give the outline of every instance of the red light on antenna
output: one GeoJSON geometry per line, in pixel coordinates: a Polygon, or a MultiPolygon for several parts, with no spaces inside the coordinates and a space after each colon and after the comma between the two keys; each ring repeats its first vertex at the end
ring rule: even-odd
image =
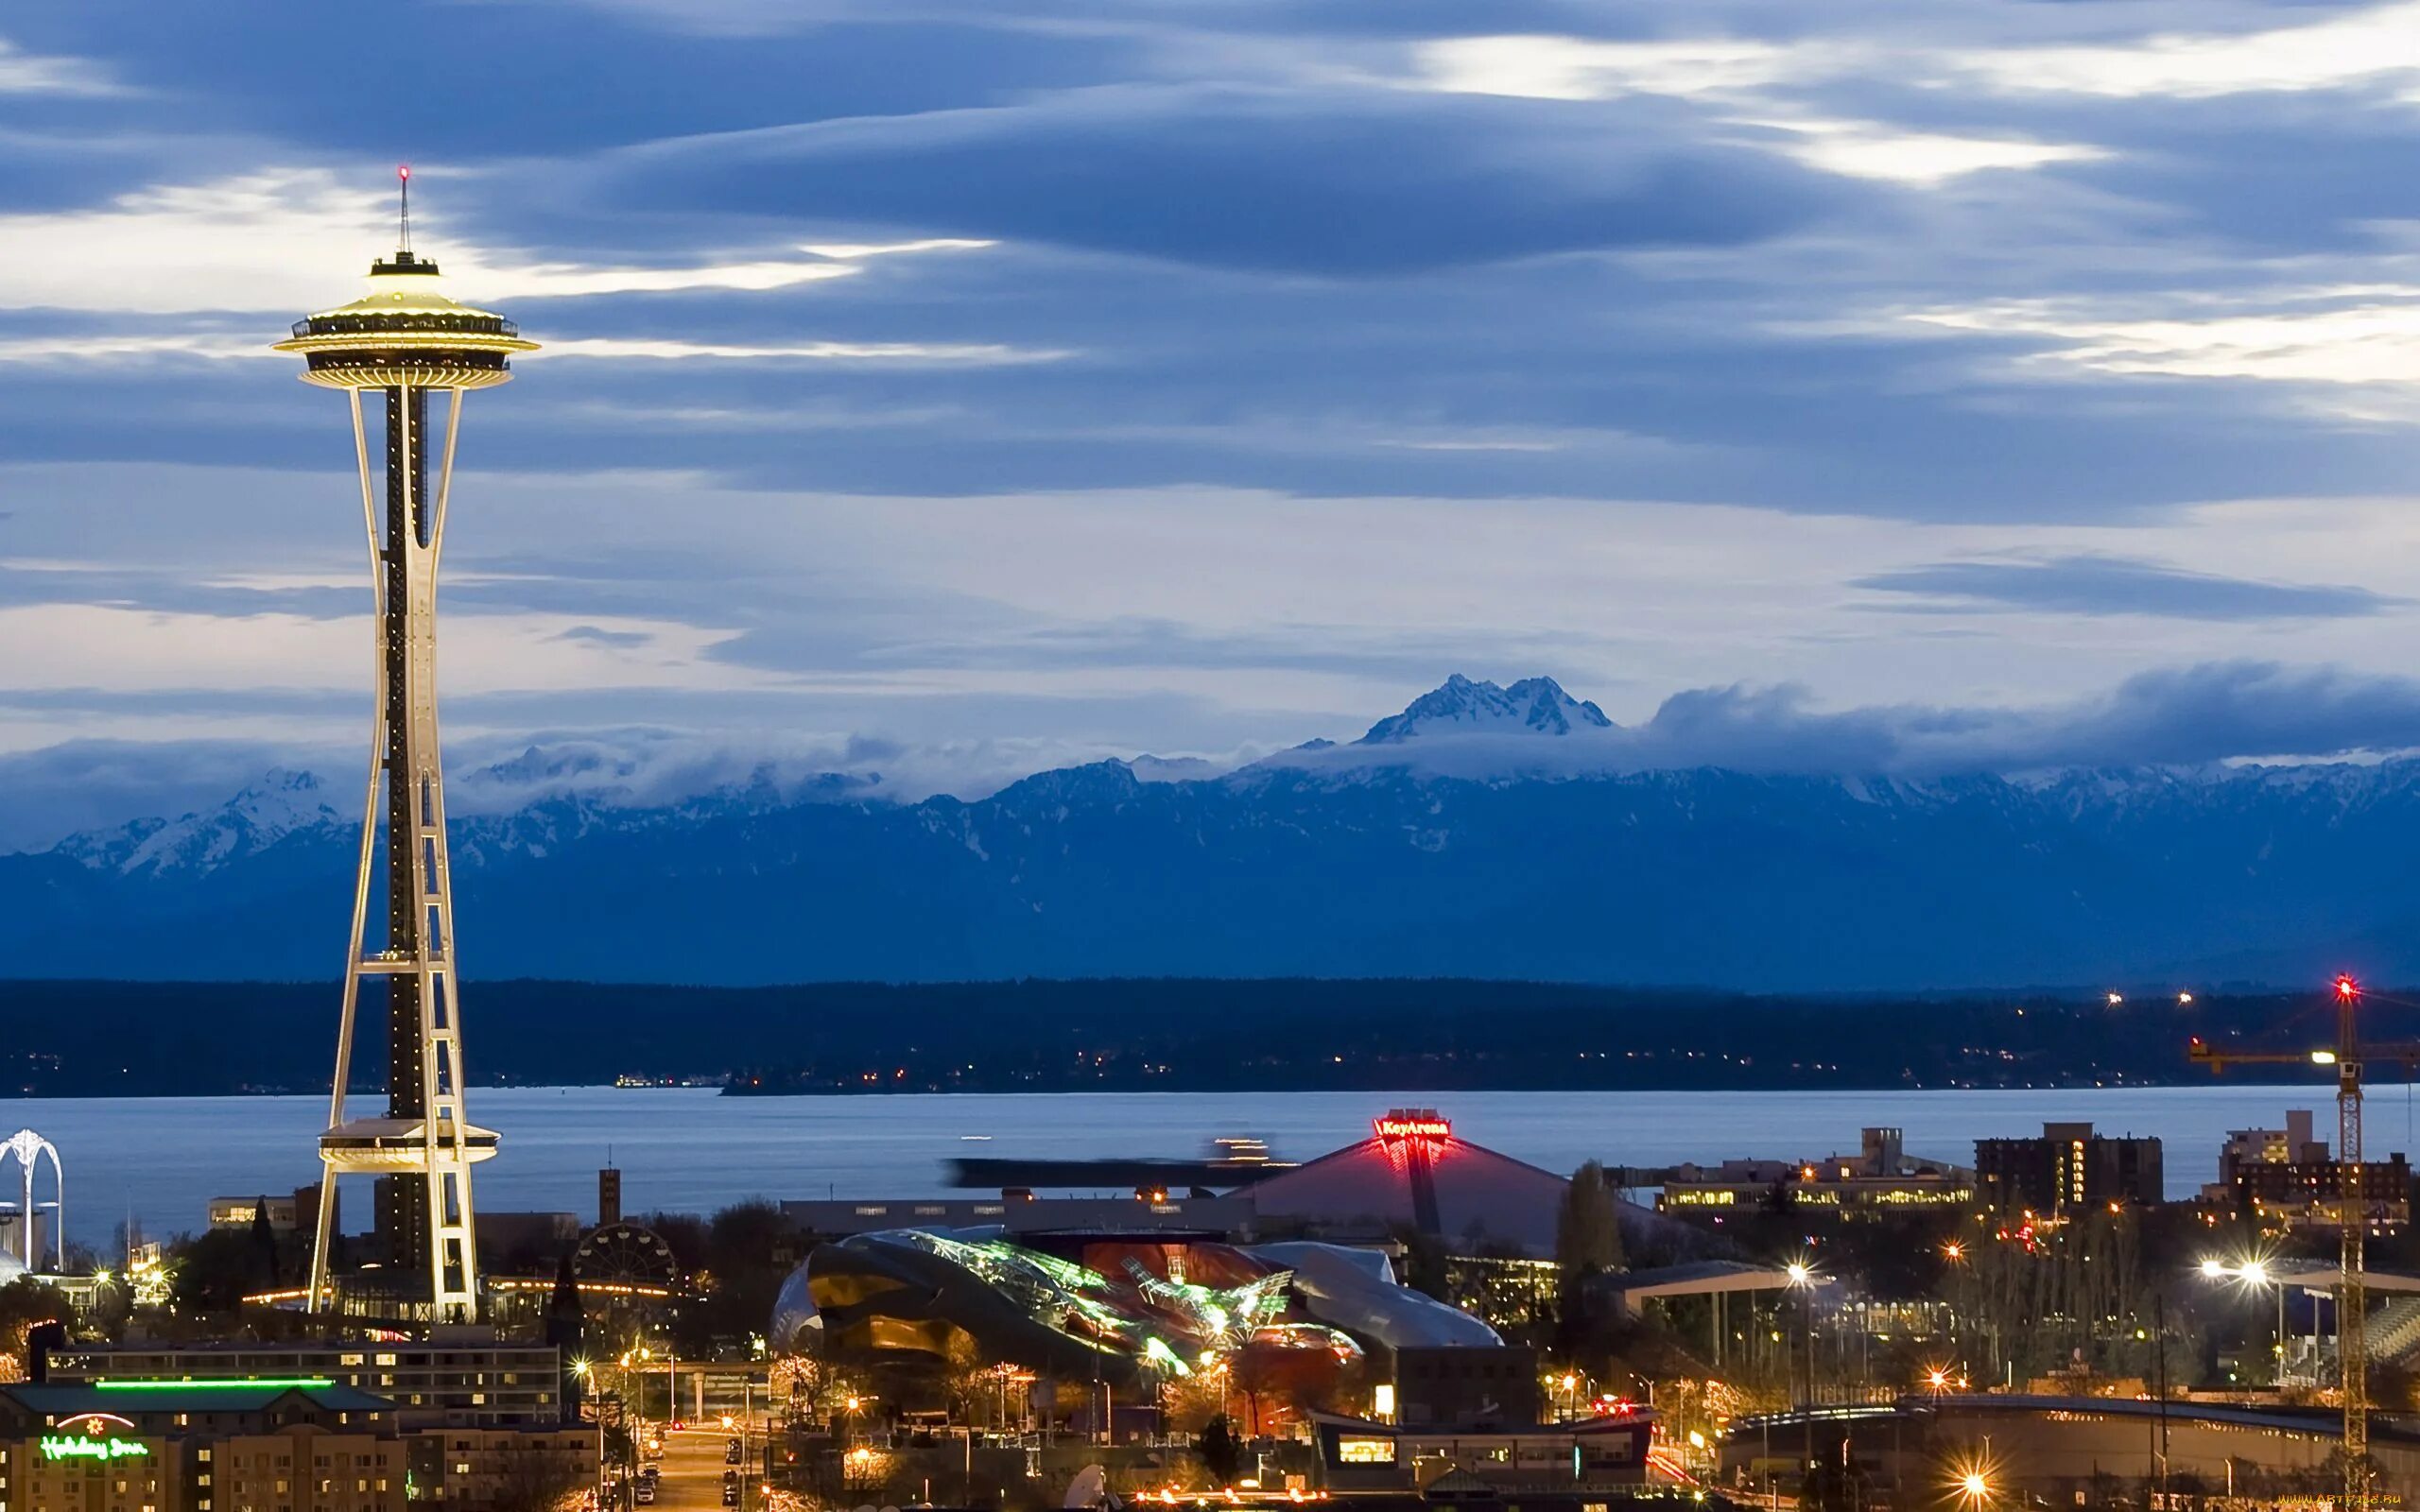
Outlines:
{"type": "Polygon", "coordinates": [[[2341,998],[2351,998],[2357,995],[2358,988],[2355,980],[2348,975],[2341,974],[2335,981],[2336,994],[2341,998]]]}
{"type": "Polygon", "coordinates": [[[410,170],[407,164],[402,164],[398,166],[398,180],[408,181],[410,175],[410,170]]]}

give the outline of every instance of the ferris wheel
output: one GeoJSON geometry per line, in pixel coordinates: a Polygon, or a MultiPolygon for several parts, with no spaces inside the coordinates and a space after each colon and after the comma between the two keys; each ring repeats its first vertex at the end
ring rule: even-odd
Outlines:
{"type": "Polygon", "coordinates": [[[656,1232],[634,1223],[620,1221],[596,1228],[584,1236],[573,1253],[572,1267],[576,1280],[585,1289],[594,1289],[609,1296],[668,1296],[678,1284],[680,1267],[670,1246],[656,1232]]]}

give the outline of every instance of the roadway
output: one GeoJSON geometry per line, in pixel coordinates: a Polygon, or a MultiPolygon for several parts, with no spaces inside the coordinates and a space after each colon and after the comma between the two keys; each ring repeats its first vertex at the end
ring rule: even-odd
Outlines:
{"type": "Polygon", "coordinates": [[[717,1426],[666,1431],[655,1512],[721,1512],[721,1491],[725,1470],[736,1468],[724,1463],[724,1445],[730,1435],[717,1426]]]}

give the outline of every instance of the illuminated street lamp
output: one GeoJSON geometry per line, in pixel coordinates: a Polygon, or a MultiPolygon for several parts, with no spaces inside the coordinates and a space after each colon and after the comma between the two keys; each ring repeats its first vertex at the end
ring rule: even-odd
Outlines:
{"type": "Polygon", "coordinates": [[[1815,1398],[1816,1354],[1813,1312],[1813,1291],[1820,1278],[1805,1259],[1796,1259],[1786,1263],[1785,1272],[1789,1289],[1800,1294],[1802,1301],[1802,1321],[1806,1338],[1806,1401],[1811,1405],[1815,1398]]]}
{"type": "Polygon", "coordinates": [[[2273,1276],[2266,1260],[2256,1256],[2232,1266],[2214,1258],[2202,1261],[2198,1269],[2204,1279],[2214,1280],[2232,1278],[2250,1290],[2273,1290],[2275,1297],[2275,1330],[2273,1341],[2273,1386],[2282,1391],[2283,1382],[2286,1282],[2281,1276],[2273,1276]]]}
{"type": "Polygon", "coordinates": [[[1963,1512],[1982,1512],[1991,1505],[1998,1490],[1994,1482],[1996,1470],[1990,1455],[1989,1439],[1985,1438],[1979,1452],[1969,1451],[1962,1454],[1949,1467],[1948,1488],[1956,1497],[1963,1512]]]}

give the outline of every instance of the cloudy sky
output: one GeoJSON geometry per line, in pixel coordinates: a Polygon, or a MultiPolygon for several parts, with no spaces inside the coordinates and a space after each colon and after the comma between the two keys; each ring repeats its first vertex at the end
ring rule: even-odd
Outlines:
{"type": "Polygon", "coordinates": [[[265,348],[295,316],[345,301],[391,236],[393,165],[414,165],[416,245],[548,348],[468,407],[443,600],[448,735],[466,753],[586,738],[715,758],[881,766],[929,791],[1100,752],[1224,755],[1357,730],[1444,677],[1552,675],[1625,724],[1656,717],[1787,753],[1801,730],[2058,730],[2010,752],[2114,761],[2332,751],[2418,743],[2420,312],[2420,5],[1879,3],[1793,5],[1277,0],[623,0],[354,6],[36,0],[0,13],[0,764],[29,787],[160,807],[286,754],[348,753],[367,737],[367,573],[342,405],[265,348]]]}

